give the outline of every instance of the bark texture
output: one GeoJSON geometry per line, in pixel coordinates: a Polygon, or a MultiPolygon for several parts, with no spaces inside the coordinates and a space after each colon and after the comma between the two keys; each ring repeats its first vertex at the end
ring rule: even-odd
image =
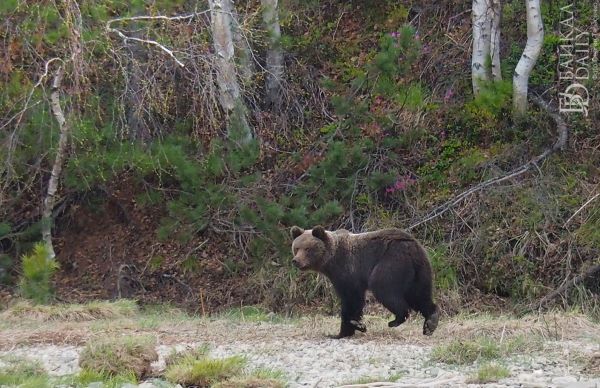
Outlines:
{"type": "Polygon", "coordinates": [[[500,57],[500,39],[501,31],[500,27],[501,19],[501,0],[491,0],[491,19],[490,38],[491,74],[494,81],[502,80],[500,57]]]}
{"type": "Polygon", "coordinates": [[[472,82],[474,95],[476,96],[480,94],[482,82],[489,81],[490,77],[489,67],[486,63],[490,57],[491,39],[491,13],[489,0],[473,0],[472,7],[473,50],[472,57],[472,82]]]}
{"type": "Polygon", "coordinates": [[[528,82],[530,74],[539,56],[543,43],[544,32],[540,6],[540,0],[526,0],[527,30],[527,42],[523,53],[516,67],[513,78],[513,111],[516,116],[521,116],[525,114],[527,110],[528,82]]]}
{"type": "Polygon", "coordinates": [[[267,74],[266,81],[266,92],[268,104],[276,109],[280,109],[281,97],[281,83],[284,76],[284,59],[283,52],[281,48],[281,32],[278,11],[278,0],[261,0],[263,15],[263,20],[266,30],[269,35],[269,47],[267,52],[266,63],[267,74]]]}
{"type": "Polygon", "coordinates": [[[239,86],[235,64],[235,54],[233,41],[232,24],[232,14],[233,6],[231,0],[209,0],[209,4],[211,13],[211,25],[213,37],[213,42],[216,56],[217,76],[217,82],[219,89],[219,100],[222,107],[228,118],[228,136],[242,143],[249,143],[252,139],[252,134],[246,116],[246,109],[244,105],[239,86]]]}
{"type": "Polygon", "coordinates": [[[52,112],[59,125],[59,142],[48,185],[47,194],[44,200],[42,216],[42,237],[49,251],[50,258],[55,258],[55,253],[53,247],[51,234],[52,216],[52,212],[56,202],[58,186],[62,169],[66,156],[68,135],[70,130],[60,103],[60,89],[64,73],[64,68],[60,65],[53,79],[51,95],[50,94],[52,112]]]}

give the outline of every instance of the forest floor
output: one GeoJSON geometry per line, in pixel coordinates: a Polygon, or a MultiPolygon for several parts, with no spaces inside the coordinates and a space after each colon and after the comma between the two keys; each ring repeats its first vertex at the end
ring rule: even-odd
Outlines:
{"type": "Polygon", "coordinates": [[[141,386],[147,387],[172,386],[162,379],[166,358],[173,352],[207,346],[210,357],[219,358],[240,355],[246,359],[246,369],[274,370],[287,387],[376,386],[476,386],[486,382],[492,386],[559,386],[600,387],[600,325],[581,315],[573,313],[549,313],[520,317],[484,314],[445,317],[432,337],[421,335],[422,318],[414,317],[400,327],[393,330],[387,327],[388,316],[370,314],[364,318],[369,331],[347,339],[335,340],[327,338],[327,334],[335,334],[339,323],[336,317],[316,316],[287,318],[256,308],[241,308],[212,317],[198,317],[164,306],[140,310],[132,303],[118,305],[96,302],[91,304],[38,307],[18,303],[0,312],[0,378],[7,358],[38,361],[46,371],[51,386],[59,385],[60,378],[79,373],[79,355],[86,344],[102,338],[149,336],[155,338],[159,361],[152,363],[152,372],[141,386]]]}

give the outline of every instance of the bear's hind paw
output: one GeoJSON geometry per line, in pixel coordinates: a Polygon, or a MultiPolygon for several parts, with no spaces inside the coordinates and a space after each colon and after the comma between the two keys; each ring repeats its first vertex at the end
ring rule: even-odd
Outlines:
{"type": "Polygon", "coordinates": [[[363,333],[366,333],[367,329],[364,323],[354,320],[352,320],[351,319],[350,324],[354,326],[355,329],[363,333]]]}

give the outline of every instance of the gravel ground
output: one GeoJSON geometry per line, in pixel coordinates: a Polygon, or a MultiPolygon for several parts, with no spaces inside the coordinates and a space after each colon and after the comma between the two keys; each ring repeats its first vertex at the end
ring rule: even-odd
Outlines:
{"type": "MultiPolygon", "coordinates": [[[[250,368],[263,368],[283,371],[292,387],[330,387],[354,384],[360,379],[383,381],[391,376],[399,377],[395,383],[380,383],[381,387],[430,386],[477,386],[467,383],[477,370],[478,364],[456,366],[431,361],[432,347],[455,338],[475,338],[482,335],[500,334],[501,337],[526,333],[539,336],[543,341],[540,350],[511,354],[497,361],[510,370],[511,376],[486,386],[503,387],[600,387],[600,375],[597,369],[586,372],[586,360],[600,360],[600,329],[592,324],[566,320],[550,329],[543,329],[541,324],[514,320],[502,325],[492,321],[452,321],[445,328],[443,324],[431,339],[418,334],[421,322],[414,320],[398,329],[388,329],[382,319],[375,319],[371,322],[369,332],[349,339],[337,340],[327,339],[324,334],[336,331],[337,321],[329,318],[314,318],[285,324],[262,322],[203,321],[176,327],[169,330],[161,327],[147,330],[140,334],[156,333],[159,344],[157,348],[160,358],[153,368],[158,371],[164,368],[164,357],[174,350],[180,351],[207,344],[213,357],[244,355],[250,368]],[[553,338],[548,338],[545,333],[554,331],[553,338]]],[[[0,352],[0,356],[9,354],[39,360],[52,375],[65,375],[78,372],[78,356],[81,346],[70,344],[40,344],[16,344],[0,352]]],[[[155,386],[151,380],[142,385],[146,388],[155,386]]]]}

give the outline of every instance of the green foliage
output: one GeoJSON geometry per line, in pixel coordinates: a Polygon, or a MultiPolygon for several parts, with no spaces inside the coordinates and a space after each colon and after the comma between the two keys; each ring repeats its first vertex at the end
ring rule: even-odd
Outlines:
{"type": "Polygon", "coordinates": [[[34,362],[24,359],[13,357],[5,357],[0,360],[4,366],[0,368],[0,386],[15,386],[27,388],[40,388],[51,387],[50,378],[39,363],[34,362]]]}
{"type": "Polygon", "coordinates": [[[501,341],[488,337],[479,337],[473,340],[453,340],[447,344],[439,345],[433,348],[431,355],[432,360],[449,364],[462,365],[471,364],[477,361],[487,361],[494,360],[517,353],[521,353],[538,349],[539,347],[539,342],[532,338],[527,338],[520,336],[501,341]]]}
{"type": "Polygon", "coordinates": [[[246,362],[244,358],[239,356],[235,356],[222,359],[213,359],[195,354],[190,354],[185,356],[168,366],[165,372],[165,377],[171,382],[188,386],[208,386],[241,374],[246,362]]]}
{"type": "Polygon", "coordinates": [[[512,82],[507,80],[500,81],[496,81],[482,82],[480,94],[473,100],[466,105],[466,107],[469,111],[474,119],[481,116],[480,120],[482,121],[490,117],[496,117],[509,107],[512,95],[512,82]]]}
{"type": "Polygon", "coordinates": [[[52,296],[52,292],[51,281],[52,277],[59,267],[58,263],[54,258],[50,256],[50,252],[46,244],[40,242],[36,244],[32,253],[22,257],[22,273],[19,285],[21,294],[25,298],[30,299],[38,303],[45,303],[49,302],[52,296]]]}
{"type": "Polygon", "coordinates": [[[467,149],[461,152],[461,157],[456,160],[452,165],[452,173],[458,176],[463,184],[466,184],[477,180],[480,176],[477,169],[481,164],[487,160],[487,158],[481,150],[477,148],[467,149]]]}
{"type": "Polygon", "coordinates": [[[461,150],[469,144],[457,137],[452,137],[443,141],[441,145],[441,149],[438,156],[431,155],[430,162],[422,166],[418,170],[418,174],[423,177],[424,181],[427,183],[434,183],[439,186],[443,187],[448,185],[448,177],[447,172],[454,163],[461,155],[461,150]]]}
{"type": "Polygon", "coordinates": [[[379,42],[380,47],[378,52],[375,56],[370,68],[371,72],[381,77],[390,79],[406,73],[417,58],[420,48],[420,44],[415,38],[415,31],[413,27],[409,25],[403,25],[398,33],[384,35],[379,42]]]}
{"type": "Polygon", "coordinates": [[[494,382],[506,378],[510,376],[510,371],[505,367],[501,365],[494,363],[486,363],[479,367],[476,374],[469,382],[474,383],[482,384],[494,382]]]}
{"type": "Polygon", "coordinates": [[[583,244],[589,247],[594,248],[600,248],[600,212],[597,212],[598,206],[592,206],[593,212],[589,219],[578,228],[575,233],[578,240],[583,244]]]}
{"type": "Polygon", "coordinates": [[[481,338],[475,341],[465,340],[456,340],[446,345],[437,345],[432,351],[432,359],[436,361],[443,362],[449,364],[470,364],[478,360],[492,360],[501,357],[501,349],[497,342],[489,338],[481,338]]]}
{"type": "Polygon", "coordinates": [[[222,315],[223,317],[232,320],[236,321],[251,322],[265,322],[280,323],[285,321],[285,318],[280,315],[276,314],[265,309],[259,306],[245,306],[238,308],[233,308],[226,311],[222,315]]]}
{"type": "Polygon", "coordinates": [[[455,289],[458,284],[455,266],[451,261],[445,247],[440,247],[440,248],[431,250],[428,252],[434,275],[436,289],[443,290],[448,290],[455,289]]]}
{"type": "Polygon", "coordinates": [[[102,383],[102,388],[118,388],[123,386],[126,384],[136,384],[137,382],[136,376],[132,373],[116,375],[112,375],[85,368],[82,368],[77,374],[68,378],[65,382],[77,387],[87,387],[94,383],[102,383]]]}

